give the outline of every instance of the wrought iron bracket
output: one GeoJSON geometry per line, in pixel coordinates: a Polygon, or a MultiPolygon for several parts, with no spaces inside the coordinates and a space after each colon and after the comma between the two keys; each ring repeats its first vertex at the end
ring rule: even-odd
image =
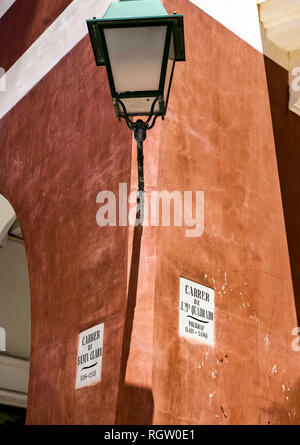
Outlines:
{"type": "Polygon", "coordinates": [[[138,174],[138,191],[137,195],[140,208],[140,224],[143,225],[144,215],[144,172],[143,163],[144,159],[143,150],[143,143],[146,138],[147,131],[153,128],[158,117],[161,116],[163,120],[165,116],[161,113],[154,114],[154,110],[156,103],[161,99],[158,97],[156,97],[153,102],[150,111],[149,115],[146,121],[139,119],[135,122],[130,119],[127,112],[125,105],[120,99],[114,99],[114,104],[117,109],[120,106],[122,110],[122,114],[118,113],[119,119],[123,118],[126,122],[128,128],[134,132],[134,137],[137,143],[137,152],[138,174]]]}
{"type": "Polygon", "coordinates": [[[155,124],[156,120],[160,115],[164,121],[164,115],[162,112],[154,114],[154,109],[157,102],[161,103],[162,99],[160,97],[156,97],[152,103],[149,115],[146,121],[138,120],[134,122],[129,117],[124,103],[119,99],[118,98],[114,99],[114,104],[120,121],[122,117],[126,122],[128,128],[134,131],[136,127],[143,125],[147,131],[153,128],[155,124]],[[119,111],[119,106],[120,106],[122,110],[122,115],[119,111]],[[150,122],[151,120],[152,118],[152,122],[150,122]]]}

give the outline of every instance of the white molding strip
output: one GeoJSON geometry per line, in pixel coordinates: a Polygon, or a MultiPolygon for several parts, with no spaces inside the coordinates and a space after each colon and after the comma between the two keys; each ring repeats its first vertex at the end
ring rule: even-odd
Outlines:
{"type": "Polygon", "coordinates": [[[260,52],[263,53],[263,48],[261,38],[257,4],[256,0],[189,0],[239,37],[260,52]]]}
{"type": "Polygon", "coordinates": [[[10,228],[14,222],[16,218],[16,216],[13,208],[9,202],[4,196],[0,194],[0,248],[7,237],[8,232],[10,228]]]}
{"type": "Polygon", "coordinates": [[[4,328],[0,327],[0,350],[1,352],[5,352],[6,350],[6,332],[4,328]]]}
{"type": "Polygon", "coordinates": [[[18,407],[22,408],[26,408],[27,406],[27,394],[25,394],[13,391],[0,389],[0,404],[18,407]]]}
{"type": "Polygon", "coordinates": [[[0,389],[6,391],[11,391],[24,394],[27,394],[28,390],[29,368],[29,360],[26,360],[2,354],[0,354],[0,389]]]}
{"type": "Polygon", "coordinates": [[[5,14],[10,7],[14,4],[16,0],[1,0],[0,5],[0,18],[5,14]]]}
{"type": "Polygon", "coordinates": [[[5,91],[0,91],[0,118],[10,111],[61,59],[87,34],[87,30],[86,19],[95,17],[100,18],[104,15],[110,3],[116,0],[73,0],[70,4],[61,14],[31,46],[15,63],[5,74],[5,91]]]}

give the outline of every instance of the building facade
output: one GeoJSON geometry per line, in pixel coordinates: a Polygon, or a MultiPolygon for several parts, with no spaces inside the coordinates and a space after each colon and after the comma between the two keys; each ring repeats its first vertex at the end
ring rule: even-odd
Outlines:
{"type": "MultiPolygon", "coordinates": [[[[26,424],[300,424],[300,353],[297,342],[300,311],[299,236],[299,155],[300,117],[298,113],[298,49],[295,40],[300,12],[296,1],[214,0],[163,0],[164,8],[184,15],[186,62],[176,65],[166,120],[157,122],[144,144],[145,191],[203,192],[203,231],[197,236],[186,236],[186,226],[122,225],[98,226],[96,216],[100,206],[96,196],[106,189],[119,198],[120,184],[126,184],[128,193],[137,189],[136,144],[129,129],[115,118],[105,67],[96,67],[85,22],[86,18],[102,17],[109,5],[109,0],[18,0],[3,2],[0,21],[0,65],[3,69],[0,96],[0,130],[1,158],[0,179],[2,236],[10,235],[0,254],[13,243],[11,229],[17,218],[26,252],[30,287],[31,339],[28,399],[26,385],[29,354],[23,356],[9,347],[12,323],[19,324],[3,310],[0,325],[6,332],[6,350],[0,354],[0,370],[18,366],[20,359],[24,370],[11,382],[0,378],[0,403],[27,406],[26,424]],[[210,343],[180,333],[180,284],[185,279],[214,292],[214,341],[210,343]],[[79,334],[102,323],[104,327],[100,381],[76,389],[79,334]]],[[[8,273],[0,273],[0,308],[8,305],[1,290],[8,273]]]]}

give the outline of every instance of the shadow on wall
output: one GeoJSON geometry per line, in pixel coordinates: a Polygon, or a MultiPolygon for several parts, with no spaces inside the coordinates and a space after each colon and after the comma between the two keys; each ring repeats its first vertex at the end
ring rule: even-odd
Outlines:
{"type": "MultiPolygon", "coordinates": [[[[129,356],[132,333],[136,303],[140,258],[141,245],[143,230],[143,226],[137,224],[134,229],[132,248],[131,265],[130,269],[127,304],[122,351],[120,376],[116,417],[116,424],[121,425],[151,425],[153,416],[153,398],[152,391],[141,387],[137,387],[125,384],[127,364],[129,356]]],[[[136,216],[136,224],[139,219],[139,211],[136,216]]]]}
{"type": "Polygon", "coordinates": [[[153,416],[154,404],[152,392],[150,389],[128,385],[125,385],[122,390],[124,403],[122,405],[122,411],[118,423],[124,425],[152,425],[153,421],[153,416]]]}
{"type": "Polygon", "coordinates": [[[290,261],[294,292],[298,324],[300,327],[300,216],[300,176],[299,172],[300,160],[300,116],[289,110],[288,106],[289,102],[289,83],[288,72],[283,68],[265,56],[264,59],[269,95],[277,160],[282,199],[290,261]]]}

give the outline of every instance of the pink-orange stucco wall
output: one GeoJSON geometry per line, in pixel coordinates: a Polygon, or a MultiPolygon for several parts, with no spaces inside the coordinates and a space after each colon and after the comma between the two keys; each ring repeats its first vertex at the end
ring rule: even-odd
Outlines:
{"type": "MultiPolygon", "coordinates": [[[[164,123],[160,123],[145,143],[145,157],[148,191],[153,190],[153,182],[159,190],[201,190],[205,192],[205,231],[201,238],[185,238],[185,228],[144,228],[136,312],[132,336],[132,349],[127,366],[127,381],[143,383],[144,368],[153,372],[151,385],[153,401],[153,423],[165,424],[299,424],[299,352],[292,350],[292,331],[298,324],[296,315],[279,181],[265,62],[262,55],[188,1],[164,1],[170,13],[174,10],[185,15],[186,62],[176,64],[167,118],[164,123]],[[194,343],[178,336],[179,276],[185,277],[215,289],[215,347],[194,343]],[[148,314],[152,337],[145,335],[145,315],[152,312],[153,320],[148,314]]],[[[132,411],[124,408],[125,420],[132,419],[132,411]]],[[[132,404],[139,402],[132,397],[132,404]]]]}
{"type": "Polygon", "coordinates": [[[136,149],[129,130],[115,119],[104,69],[95,66],[88,36],[84,39],[0,121],[2,164],[0,172],[0,190],[14,206],[24,235],[30,275],[32,315],[32,347],[27,424],[94,424],[127,423],[186,424],[298,423],[300,353],[292,350],[292,330],[297,324],[273,132],[265,65],[263,56],[187,0],[166,0],[165,5],[170,13],[174,10],[185,15],[186,62],[176,64],[167,118],[157,123],[145,142],[145,190],[199,190],[205,192],[205,232],[200,238],[185,238],[185,227],[146,227],[142,230],[123,227],[100,228],[96,223],[96,195],[102,190],[117,191],[119,182],[126,182],[133,191],[136,184],[136,149]],[[181,275],[215,289],[215,347],[194,343],[178,336],[179,279],[181,275]],[[74,390],[78,332],[104,321],[105,326],[101,383],[86,388],[74,390]]]}
{"type": "Polygon", "coordinates": [[[0,121],[2,161],[0,176],[0,190],[15,209],[24,237],[30,277],[32,333],[31,357],[27,424],[55,424],[114,423],[119,381],[119,367],[126,301],[127,257],[127,228],[107,227],[104,231],[96,223],[96,196],[102,190],[117,191],[119,181],[128,182],[130,177],[131,135],[115,118],[104,70],[99,71],[95,65],[88,38],[85,38],[33,89],[0,121]],[[106,323],[104,345],[106,363],[103,368],[101,385],[75,390],[76,357],[79,332],[102,322],[106,323]]]}

